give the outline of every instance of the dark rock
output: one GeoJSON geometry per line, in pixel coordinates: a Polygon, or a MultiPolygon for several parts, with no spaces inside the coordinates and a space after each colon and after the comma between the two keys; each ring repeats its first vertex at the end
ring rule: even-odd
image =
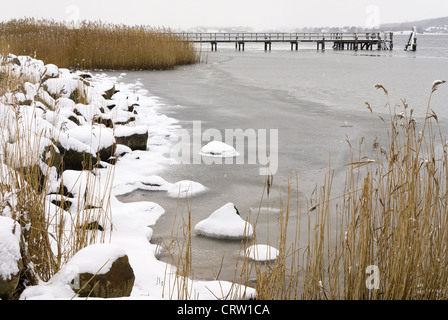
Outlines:
{"type": "Polygon", "coordinates": [[[79,127],[80,123],[78,118],[72,115],[67,119],[73,122],[77,125],[78,125],[79,127]]]}
{"type": "Polygon", "coordinates": [[[73,149],[65,149],[58,141],[54,141],[54,143],[60,151],[61,157],[61,163],[58,169],[58,166],[57,168],[60,173],[65,170],[75,170],[79,171],[84,170],[91,170],[97,162],[97,157],[90,153],[85,151],[81,152],[73,149]]]}
{"type": "Polygon", "coordinates": [[[97,115],[93,120],[93,122],[98,124],[102,124],[108,128],[112,128],[114,127],[114,123],[113,122],[110,118],[111,117],[105,117],[101,115],[97,115]]]}
{"type": "Polygon", "coordinates": [[[115,93],[116,93],[115,86],[114,84],[110,89],[104,91],[104,94],[102,95],[106,100],[110,100],[115,93]]]}
{"type": "MultiPolygon", "coordinates": [[[[5,300],[7,300],[11,298],[17,290],[19,283],[21,273],[20,271],[15,275],[11,275],[10,279],[6,279],[6,280],[1,277],[0,278],[0,299],[5,300]]],[[[19,270],[23,270],[23,264],[21,258],[18,262],[18,266],[19,270]]]]}
{"type": "MultiPolygon", "coordinates": [[[[82,228],[89,230],[95,230],[104,231],[104,229],[99,222],[95,221],[93,222],[88,223],[82,228]]],[[[89,209],[93,208],[94,207],[89,206],[88,205],[89,209]]],[[[86,208],[87,210],[87,207],[86,208]]]]}
{"type": "Polygon", "coordinates": [[[80,77],[83,79],[89,79],[93,77],[89,74],[87,73],[81,73],[83,74],[79,74],[79,78],[80,77]]]}
{"type": "Polygon", "coordinates": [[[127,146],[132,150],[141,150],[145,151],[147,148],[147,143],[149,135],[147,130],[145,133],[135,133],[130,135],[124,136],[115,136],[116,142],[117,144],[121,144],[127,146]]]}
{"type": "Polygon", "coordinates": [[[15,56],[12,60],[12,63],[17,64],[15,65],[21,66],[21,64],[20,60],[16,57],[15,56]]]}
{"type": "Polygon", "coordinates": [[[128,257],[126,255],[114,261],[108,273],[95,275],[90,273],[81,273],[79,276],[79,283],[81,290],[77,293],[81,297],[88,297],[110,298],[125,297],[130,296],[135,280],[135,276],[132,268],[129,263],[128,257]]]}
{"type": "Polygon", "coordinates": [[[123,121],[115,121],[114,124],[117,125],[126,125],[136,120],[137,119],[133,116],[130,116],[127,120],[123,121]]]}
{"type": "Polygon", "coordinates": [[[99,150],[97,155],[98,155],[101,161],[107,161],[112,157],[115,155],[116,147],[116,142],[108,147],[103,148],[99,150]]]}
{"type": "Polygon", "coordinates": [[[62,200],[57,200],[55,199],[50,202],[57,206],[61,208],[66,211],[70,210],[72,204],[71,200],[67,199],[65,199],[64,197],[60,199],[62,200]]]}

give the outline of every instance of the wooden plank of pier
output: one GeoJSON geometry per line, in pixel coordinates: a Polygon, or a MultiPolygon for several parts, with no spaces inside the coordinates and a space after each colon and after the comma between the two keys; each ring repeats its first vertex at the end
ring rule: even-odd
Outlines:
{"type": "Polygon", "coordinates": [[[210,43],[212,51],[216,51],[219,43],[235,43],[236,50],[244,50],[244,43],[264,43],[265,50],[271,50],[272,43],[291,43],[291,50],[298,50],[299,43],[317,43],[317,49],[325,50],[326,43],[333,43],[333,48],[340,50],[373,50],[374,47],[380,50],[393,50],[393,33],[372,32],[370,33],[279,33],[258,33],[245,32],[241,33],[175,33],[180,39],[197,43],[210,43]]]}

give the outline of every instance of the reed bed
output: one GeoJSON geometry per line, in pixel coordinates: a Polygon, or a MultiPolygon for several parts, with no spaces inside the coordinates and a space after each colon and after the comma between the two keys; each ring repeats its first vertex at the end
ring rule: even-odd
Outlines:
{"type": "MultiPolygon", "coordinates": [[[[448,237],[448,174],[447,144],[439,125],[437,114],[430,107],[431,96],[444,81],[436,81],[433,85],[424,120],[420,126],[414,117],[414,112],[403,99],[402,106],[391,107],[387,90],[381,85],[375,86],[386,94],[391,119],[382,121],[387,130],[385,140],[378,134],[373,120],[374,138],[372,144],[363,138],[356,149],[350,143],[351,161],[347,166],[345,190],[342,195],[333,195],[331,191],[333,182],[331,169],[320,188],[315,190],[313,205],[306,206],[306,211],[299,214],[301,222],[296,222],[296,234],[293,243],[286,241],[287,220],[292,213],[290,205],[294,196],[290,184],[285,207],[279,220],[279,259],[263,268],[257,268],[257,299],[342,299],[365,300],[369,299],[396,300],[448,299],[448,276],[447,267],[448,237]],[[300,232],[306,231],[305,243],[300,243],[300,232]]],[[[368,109],[373,113],[372,107],[367,103],[368,109]]]]}
{"type": "Polygon", "coordinates": [[[178,37],[167,29],[144,26],[133,26],[110,24],[101,22],[83,21],[76,26],[51,20],[39,20],[31,18],[25,18],[0,23],[0,54],[11,53],[17,55],[28,55],[63,68],[87,70],[101,69],[110,70],[154,70],[171,69],[180,65],[196,63],[199,59],[193,44],[178,37]]]}

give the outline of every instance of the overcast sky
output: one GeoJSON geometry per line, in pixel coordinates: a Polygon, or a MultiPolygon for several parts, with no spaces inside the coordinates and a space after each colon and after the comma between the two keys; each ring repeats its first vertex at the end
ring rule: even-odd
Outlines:
{"type": "Polygon", "coordinates": [[[14,18],[30,17],[43,18],[51,18],[57,20],[101,20],[105,22],[121,23],[133,25],[146,25],[176,29],[186,29],[198,26],[216,26],[220,27],[237,26],[243,26],[250,27],[256,30],[269,29],[281,29],[311,26],[343,26],[350,25],[364,27],[371,27],[381,23],[401,22],[448,16],[448,0],[288,0],[145,0],[62,0],[56,1],[40,0],[7,0],[0,5],[0,20],[5,21],[14,18]]]}

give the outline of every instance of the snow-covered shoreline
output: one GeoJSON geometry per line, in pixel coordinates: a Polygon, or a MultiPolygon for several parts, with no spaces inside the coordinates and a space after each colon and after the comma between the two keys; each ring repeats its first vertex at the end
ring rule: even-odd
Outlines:
{"type": "MultiPolygon", "coordinates": [[[[9,93],[0,98],[0,112],[4,119],[11,119],[2,130],[3,137],[11,148],[16,142],[13,136],[21,136],[20,129],[14,126],[14,114],[20,113],[24,125],[40,142],[46,147],[53,146],[56,151],[75,150],[90,155],[93,160],[100,151],[108,149],[109,157],[98,159],[98,165],[90,170],[68,169],[62,172],[44,161],[38,164],[51,174],[50,193],[53,192],[46,203],[49,217],[60,209],[52,201],[56,196],[61,184],[78,197],[71,210],[63,211],[63,215],[69,217],[84,210],[83,206],[90,205],[79,201],[90,187],[88,179],[97,179],[93,192],[104,207],[99,209],[110,210],[106,224],[101,232],[111,257],[117,257],[126,254],[135,275],[135,280],[130,296],[122,299],[174,299],[185,298],[185,282],[192,299],[250,298],[254,296],[256,290],[224,281],[182,281],[175,273],[175,268],[157,259],[158,246],[151,244],[152,228],[165,211],[158,203],[146,201],[130,203],[120,202],[116,196],[139,189],[166,191],[168,196],[176,197],[180,194],[190,194],[192,187],[196,193],[206,191],[205,187],[193,181],[168,182],[158,175],[168,165],[175,165],[175,161],[166,156],[169,146],[169,135],[179,126],[176,120],[159,113],[157,101],[138,81],[133,84],[125,84],[126,74],[117,77],[80,71],[74,72],[24,56],[10,56],[7,63],[2,67],[4,72],[28,79],[25,85],[25,93],[9,93]],[[120,136],[143,135],[147,143],[146,148],[134,148],[118,143],[120,136]],[[75,103],[73,96],[76,91],[84,101],[75,103]],[[109,199],[107,204],[101,199],[109,199]]],[[[107,261],[91,261],[95,259],[107,259],[97,254],[84,254],[80,252],[48,281],[27,287],[21,294],[20,299],[71,299],[76,295],[71,285],[75,276],[73,269],[79,268],[82,273],[85,266],[102,265],[107,261]]],[[[8,216],[8,211],[4,210],[0,215],[8,216]]],[[[1,149],[2,160],[7,153],[1,149]]]]}

